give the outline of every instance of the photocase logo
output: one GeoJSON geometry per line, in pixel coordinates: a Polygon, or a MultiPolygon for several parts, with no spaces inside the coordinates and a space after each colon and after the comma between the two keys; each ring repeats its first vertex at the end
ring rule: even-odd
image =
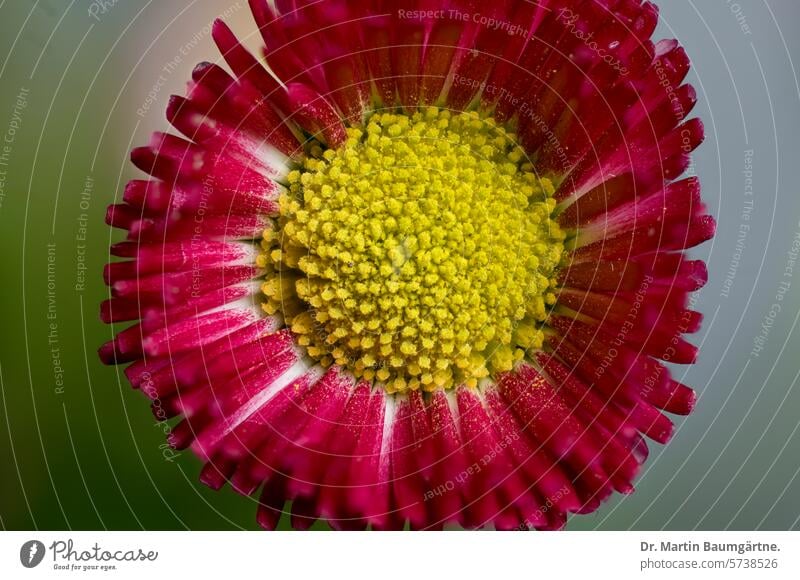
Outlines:
{"type": "Polygon", "coordinates": [[[20,560],[23,566],[27,568],[33,568],[40,564],[45,555],[45,547],[43,543],[37,540],[30,540],[23,544],[20,550],[20,560]]]}

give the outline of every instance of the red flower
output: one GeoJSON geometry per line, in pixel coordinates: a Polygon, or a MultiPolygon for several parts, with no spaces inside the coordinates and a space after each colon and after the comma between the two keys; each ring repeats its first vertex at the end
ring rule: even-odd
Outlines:
{"type": "Polygon", "coordinates": [[[655,5],[637,0],[507,0],[487,4],[468,0],[320,2],[249,1],[263,39],[267,70],[218,20],[212,34],[233,74],[210,62],[196,66],[187,97],[172,97],[166,117],[184,137],[156,133],[148,146],[133,150],[132,162],[154,179],[128,183],[121,204],[109,207],[107,222],[129,234],[110,251],[125,260],[109,264],[104,274],[112,295],[100,312],[105,323],[139,320],[99,350],[105,363],[127,363],[129,381],[151,399],[160,417],[183,416],[169,437],[176,449],[189,447],[206,462],[200,478],[215,489],[227,482],[243,494],[261,490],[258,522],[273,528],[289,499],[296,528],[322,517],[338,528],[439,528],[451,521],[467,527],[561,528],[569,513],[591,513],[613,492],[628,493],[648,451],[642,435],[665,444],[673,425],[660,411],[687,415],[694,405],[694,391],[673,379],[664,362],[692,364],[698,352],[683,336],[698,330],[702,316],[690,308],[689,296],[706,282],[705,265],[687,258],[684,251],[714,236],[714,220],[705,214],[697,178],[679,179],[704,133],[699,119],[686,120],[697,98],[685,80],[690,61],[675,41],[650,42],[658,17],[655,5]]]}

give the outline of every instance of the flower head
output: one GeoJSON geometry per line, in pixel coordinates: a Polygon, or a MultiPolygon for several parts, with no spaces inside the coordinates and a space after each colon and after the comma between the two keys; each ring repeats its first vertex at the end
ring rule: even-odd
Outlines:
{"type": "Polygon", "coordinates": [[[687,258],[684,251],[712,237],[715,225],[700,200],[697,178],[679,179],[703,133],[700,121],[687,119],[697,97],[684,80],[690,64],[676,41],[651,42],[658,11],[651,2],[586,0],[502,1],[488,5],[466,0],[345,2],[341,0],[302,2],[250,0],[264,43],[265,64],[247,51],[220,20],[212,33],[232,74],[216,63],[196,66],[187,96],[171,98],[166,117],[182,136],[159,133],[131,159],[153,179],[130,181],[120,204],[109,207],[108,222],[129,232],[111,253],[126,260],[109,264],[104,275],[113,295],[100,308],[104,322],[138,321],[99,350],[107,363],[127,363],[126,376],[168,417],[182,416],[169,437],[173,447],[190,447],[206,463],[200,478],[214,489],[229,483],[244,495],[260,491],[259,524],[274,527],[288,499],[297,528],[322,518],[339,528],[438,528],[448,523],[501,529],[562,527],[568,514],[593,512],[612,492],[629,493],[648,452],[643,436],[666,443],[673,425],[662,411],[686,415],[694,405],[694,391],[673,379],[665,363],[693,363],[698,352],[683,336],[698,330],[702,316],[691,309],[690,294],[706,282],[705,265],[687,258]]]}

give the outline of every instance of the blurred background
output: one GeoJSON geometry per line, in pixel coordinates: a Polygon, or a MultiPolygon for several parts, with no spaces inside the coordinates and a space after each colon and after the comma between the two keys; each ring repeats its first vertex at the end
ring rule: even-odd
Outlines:
{"type": "MultiPolygon", "coordinates": [[[[100,278],[110,242],[119,236],[103,223],[105,207],[120,197],[123,183],[138,174],[128,161],[130,147],[145,143],[151,131],[167,127],[163,113],[169,94],[182,92],[195,62],[219,58],[210,38],[211,21],[222,16],[251,47],[259,43],[245,0],[188,0],[182,3],[145,0],[37,0],[30,2],[0,2],[0,245],[2,256],[0,312],[0,528],[9,529],[255,529],[255,501],[229,491],[211,492],[197,481],[200,463],[187,453],[171,454],[144,398],[132,390],[118,369],[101,366],[95,349],[112,335],[98,319],[98,304],[107,294],[100,278]]],[[[698,389],[699,401],[693,416],[675,419],[679,429],[669,446],[651,445],[651,457],[632,497],[617,498],[593,515],[571,519],[568,530],[800,529],[800,334],[797,325],[800,314],[800,188],[800,3],[790,0],[662,0],[659,37],[677,37],[693,59],[692,79],[701,101],[694,113],[704,118],[707,136],[692,168],[704,184],[704,198],[719,222],[717,238],[693,251],[709,263],[710,279],[694,307],[707,315],[703,331],[693,339],[702,344],[700,363],[690,369],[675,368],[675,378],[698,389]]]]}

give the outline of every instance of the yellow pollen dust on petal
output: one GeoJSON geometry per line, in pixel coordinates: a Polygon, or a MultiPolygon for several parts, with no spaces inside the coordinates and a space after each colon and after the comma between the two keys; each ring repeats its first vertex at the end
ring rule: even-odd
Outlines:
{"type": "Polygon", "coordinates": [[[349,128],[347,141],[334,151],[314,147],[301,168],[288,174],[288,190],[281,198],[277,232],[265,233],[260,259],[270,272],[264,284],[265,311],[280,311],[313,359],[344,365],[358,377],[380,381],[390,392],[447,388],[462,384],[475,386],[480,379],[511,369],[531,349],[541,348],[544,336],[541,327],[554,300],[555,271],[562,258],[565,236],[551,216],[555,206],[552,183],[536,175],[513,134],[475,112],[453,113],[433,107],[408,115],[388,112],[372,114],[365,126],[349,128]]]}

